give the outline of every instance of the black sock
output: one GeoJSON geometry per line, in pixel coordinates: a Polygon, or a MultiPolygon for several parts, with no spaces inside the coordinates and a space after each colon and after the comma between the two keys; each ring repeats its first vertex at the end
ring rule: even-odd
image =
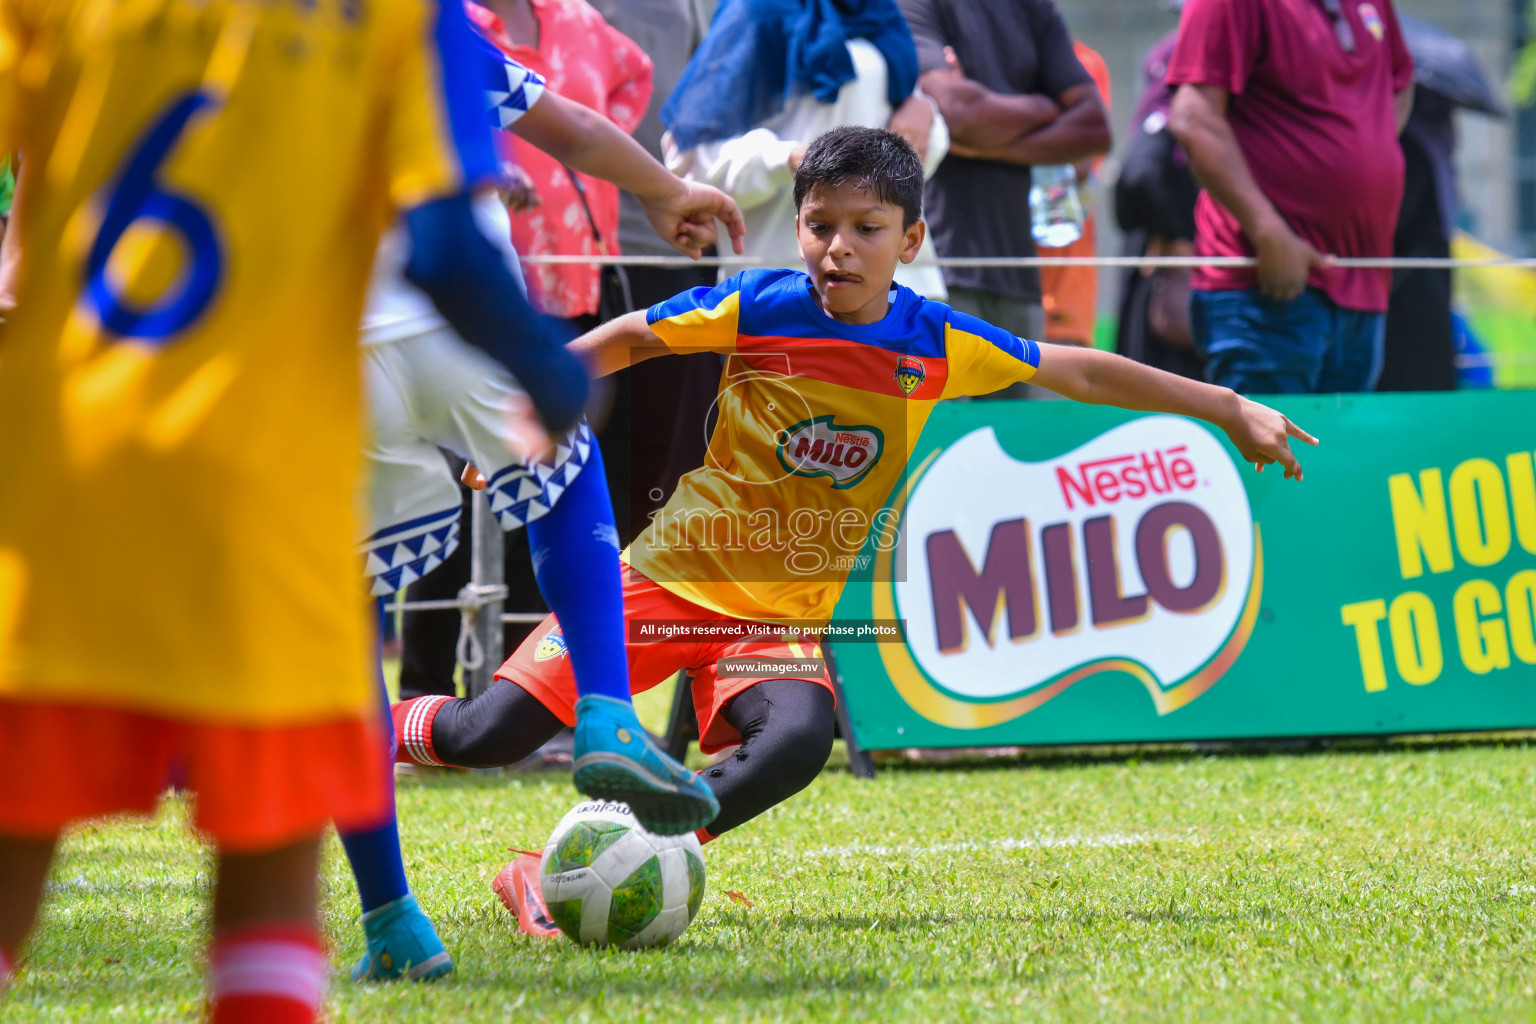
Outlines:
{"type": "Polygon", "coordinates": [[[489,689],[474,698],[445,702],[432,723],[432,745],[439,758],[447,764],[465,767],[497,767],[513,764],[532,754],[565,726],[554,714],[524,688],[497,678],[489,689]]]}

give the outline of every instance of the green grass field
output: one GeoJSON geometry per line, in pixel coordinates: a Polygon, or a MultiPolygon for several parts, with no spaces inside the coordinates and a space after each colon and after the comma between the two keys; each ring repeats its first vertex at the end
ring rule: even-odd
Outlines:
{"type": "MultiPolygon", "coordinates": [[[[331,999],[332,1020],[380,1022],[786,1020],[1361,1020],[1533,1020],[1536,1008],[1536,749],[1515,743],[1413,744],[1320,753],[1090,755],[887,768],[871,783],[832,766],[809,791],[707,849],[710,890],[696,924],[670,949],[603,953],[521,937],[488,886],[511,846],[536,847],[575,797],[563,773],[468,775],[405,781],[399,788],[410,872],[460,966],[452,979],[431,986],[353,986],[343,973],[362,951],[353,888],[336,844],[327,851],[325,915],[337,972],[331,999]],[[742,891],[756,906],[733,903],[724,890],[742,891]]],[[[153,823],[88,826],[69,838],[51,884],[52,903],[0,1021],[184,1020],[195,1016],[209,864],[182,826],[184,808],[172,801],[153,823]]]]}

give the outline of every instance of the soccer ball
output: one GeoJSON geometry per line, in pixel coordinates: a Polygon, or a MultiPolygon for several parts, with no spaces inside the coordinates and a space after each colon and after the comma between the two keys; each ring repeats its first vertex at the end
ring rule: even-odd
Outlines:
{"type": "Polygon", "coordinates": [[[543,851],[540,885],[550,918],[569,937],[579,943],[637,948],[663,944],[679,936],[690,924],[699,909],[705,890],[705,871],[701,845],[693,833],[676,836],[657,836],[643,829],[624,802],[584,801],[573,808],[554,829],[543,851]]]}

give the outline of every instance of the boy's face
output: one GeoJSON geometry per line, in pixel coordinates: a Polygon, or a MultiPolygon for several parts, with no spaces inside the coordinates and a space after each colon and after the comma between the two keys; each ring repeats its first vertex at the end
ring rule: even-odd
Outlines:
{"type": "Polygon", "coordinates": [[[797,217],[796,230],[799,249],[821,308],[835,319],[851,323],[873,323],[883,318],[888,310],[888,294],[898,262],[909,263],[915,258],[925,236],[925,223],[920,219],[904,229],[902,207],[880,201],[876,195],[857,181],[850,181],[833,188],[818,183],[805,195],[797,217]]]}

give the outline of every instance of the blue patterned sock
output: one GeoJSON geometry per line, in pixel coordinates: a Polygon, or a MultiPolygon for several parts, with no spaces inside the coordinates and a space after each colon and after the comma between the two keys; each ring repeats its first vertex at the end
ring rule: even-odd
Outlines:
{"type": "Polygon", "coordinates": [[[548,513],[527,525],[536,579],[547,604],[559,620],[580,696],[599,694],[629,702],[630,695],[617,534],[601,453],[594,437],[585,466],[548,513]]]}
{"type": "Polygon", "coordinates": [[[389,802],[386,819],[382,824],[363,830],[340,833],[340,838],[357,884],[364,914],[409,893],[403,862],[394,799],[393,767],[397,742],[381,667],[379,673],[379,686],[384,728],[388,743],[388,755],[385,768],[390,774],[388,782],[389,802]]]}

